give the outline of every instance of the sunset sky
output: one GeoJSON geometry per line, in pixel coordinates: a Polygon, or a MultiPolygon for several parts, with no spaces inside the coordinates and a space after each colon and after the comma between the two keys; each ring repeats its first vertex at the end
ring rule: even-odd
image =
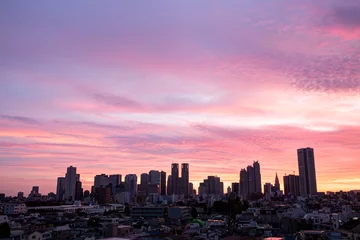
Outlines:
{"type": "Polygon", "coordinates": [[[256,160],[260,161],[262,173],[262,183],[274,181],[276,170],[282,183],[283,174],[298,173],[296,148],[314,147],[319,191],[360,189],[360,0],[236,0],[218,1],[204,0],[190,1],[20,1],[2,0],[0,5],[0,191],[11,196],[22,190],[28,195],[33,185],[39,185],[42,194],[56,190],[56,178],[64,175],[68,166],[72,165],[78,168],[85,190],[90,188],[96,174],[139,174],[154,169],[169,172],[172,162],[190,163],[190,178],[197,190],[198,183],[209,175],[219,175],[225,187],[239,180],[239,170],[256,160]]]}

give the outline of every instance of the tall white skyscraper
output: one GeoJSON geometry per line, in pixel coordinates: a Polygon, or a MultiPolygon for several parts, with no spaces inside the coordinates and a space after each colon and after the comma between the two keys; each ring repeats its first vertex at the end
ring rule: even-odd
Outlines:
{"type": "Polygon", "coordinates": [[[317,193],[316,171],[315,168],[314,151],[313,149],[308,147],[309,148],[302,148],[297,150],[298,159],[299,175],[299,180],[300,194],[301,196],[316,195],[317,193]]]}
{"type": "Polygon", "coordinates": [[[76,182],[78,179],[78,177],[76,173],[76,167],[73,167],[71,166],[67,168],[67,172],[65,178],[66,185],[65,188],[65,199],[70,200],[70,199],[73,200],[75,199],[76,189],[76,182]]]}

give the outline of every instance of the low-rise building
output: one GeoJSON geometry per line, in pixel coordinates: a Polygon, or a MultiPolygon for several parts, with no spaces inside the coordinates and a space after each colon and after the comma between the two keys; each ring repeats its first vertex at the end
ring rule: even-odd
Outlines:
{"type": "Polygon", "coordinates": [[[4,214],[8,215],[21,214],[27,213],[27,208],[25,204],[23,203],[6,203],[4,206],[4,214]]]}
{"type": "Polygon", "coordinates": [[[165,208],[163,207],[154,207],[147,206],[143,207],[132,207],[132,217],[136,217],[153,218],[163,218],[165,214],[165,208]]]}
{"type": "Polygon", "coordinates": [[[190,210],[192,209],[188,207],[170,207],[168,210],[168,217],[173,220],[178,220],[182,221],[189,220],[191,217],[190,210]]]}

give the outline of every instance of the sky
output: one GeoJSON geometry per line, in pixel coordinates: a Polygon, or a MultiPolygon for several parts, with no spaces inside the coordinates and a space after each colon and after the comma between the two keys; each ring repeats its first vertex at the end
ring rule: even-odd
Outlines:
{"type": "Polygon", "coordinates": [[[239,179],[239,171],[257,159],[261,164],[262,182],[274,182],[276,171],[281,181],[284,174],[298,173],[296,148],[314,147],[318,191],[360,189],[360,113],[360,1],[356,0],[239,0],[217,1],[208,0],[160,1],[35,1],[3,0],[0,5],[0,191],[13,196],[19,191],[30,193],[32,185],[38,185],[42,194],[56,191],[56,178],[64,175],[68,166],[76,166],[85,189],[90,189],[96,174],[139,174],[154,169],[169,172],[173,162],[190,164],[190,179],[195,186],[210,174],[219,176],[226,187],[239,179]]]}

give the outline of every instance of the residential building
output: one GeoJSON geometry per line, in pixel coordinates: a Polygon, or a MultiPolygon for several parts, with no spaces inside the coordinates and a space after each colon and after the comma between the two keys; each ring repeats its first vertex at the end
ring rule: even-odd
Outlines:
{"type": "Polygon", "coordinates": [[[23,203],[6,203],[4,206],[4,213],[5,215],[22,214],[27,213],[27,208],[25,204],[23,203]]]}
{"type": "Polygon", "coordinates": [[[146,206],[144,207],[132,207],[132,217],[137,218],[143,217],[144,218],[164,218],[165,216],[165,208],[163,207],[150,207],[146,206]]]}
{"type": "Polygon", "coordinates": [[[299,179],[300,195],[303,196],[316,195],[317,193],[316,173],[315,166],[314,151],[313,149],[308,147],[309,148],[302,148],[297,150],[298,159],[299,175],[299,179]]]}
{"type": "Polygon", "coordinates": [[[17,197],[19,199],[23,199],[24,197],[24,192],[18,192],[17,197]]]}

